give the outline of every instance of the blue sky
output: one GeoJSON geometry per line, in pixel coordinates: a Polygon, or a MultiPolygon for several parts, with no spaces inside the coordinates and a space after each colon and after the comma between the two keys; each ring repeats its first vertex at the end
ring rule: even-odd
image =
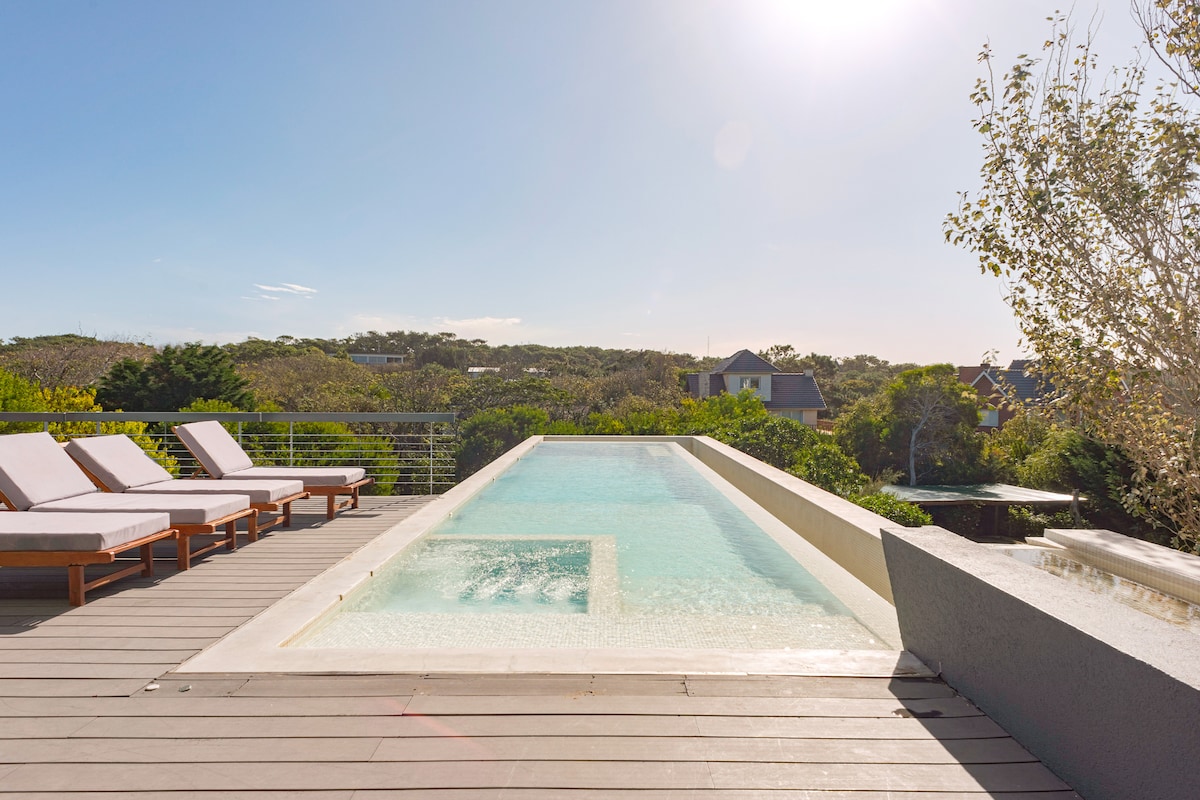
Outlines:
{"type": "MultiPolygon", "coordinates": [[[[0,0],[0,338],[72,332],[166,343],[302,336],[340,337],[367,330],[448,331],[493,342],[647,348],[721,356],[780,343],[837,356],[870,353],[895,361],[976,363],[987,350],[1017,356],[1019,335],[996,279],[981,275],[971,254],[944,244],[941,226],[959,191],[976,189],[981,156],[968,96],[981,70],[975,56],[986,39],[1005,63],[1039,48],[1058,0],[584,0],[185,2],[0,0]]],[[[1137,41],[1124,0],[1104,0],[1101,53],[1123,62],[1137,41]]],[[[1074,14],[1085,21],[1095,6],[1080,3],[1074,14]]]]}

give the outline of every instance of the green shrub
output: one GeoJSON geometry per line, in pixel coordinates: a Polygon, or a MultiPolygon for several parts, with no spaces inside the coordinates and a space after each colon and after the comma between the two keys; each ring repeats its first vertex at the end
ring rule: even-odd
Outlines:
{"type": "Polygon", "coordinates": [[[870,495],[860,495],[849,499],[856,504],[903,526],[908,527],[917,527],[932,524],[932,517],[918,506],[885,493],[879,493],[870,495]]]}

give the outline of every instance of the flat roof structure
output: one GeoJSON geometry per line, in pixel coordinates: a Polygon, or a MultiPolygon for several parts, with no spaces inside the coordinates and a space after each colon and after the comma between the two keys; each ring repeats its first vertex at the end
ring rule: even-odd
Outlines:
{"type": "Polygon", "coordinates": [[[1079,796],[971,702],[937,678],[654,674],[633,675],[528,673],[303,675],[177,673],[176,667],[436,498],[363,497],[360,508],[326,521],[323,502],[303,501],[293,527],[200,560],[186,573],[172,570],[173,549],[161,547],[156,577],[133,578],[93,591],[85,607],[68,607],[61,570],[0,568],[0,796],[73,798],[297,798],[301,800],[366,800],[402,797],[479,798],[730,798],[771,797],[980,800],[991,797],[1079,800],[1079,796]]]}
{"type": "Polygon", "coordinates": [[[1032,489],[1005,484],[976,484],[972,485],[936,485],[914,486],[890,485],[882,488],[883,492],[920,506],[986,505],[1069,506],[1073,501],[1072,495],[1032,489]]]}

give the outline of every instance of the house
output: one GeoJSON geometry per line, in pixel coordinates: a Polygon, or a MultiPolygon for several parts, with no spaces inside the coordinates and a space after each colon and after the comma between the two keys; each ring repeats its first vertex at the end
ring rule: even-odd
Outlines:
{"type": "Polygon", "coordinates": [[[349,357],[352,362],[360,364],[373,366],[393,364],[404,364],[406,360],[407,356],[403,354],[350,353],[349,357]]]}
{"type": "Polygon", "coordinates": [[[816,427],[819,412],[826,409],[826,405],[811,369],[801,373],[785,373],[766,360],[747,350],[742,350],[714,366],[710,372],[687,374],[688,392],[694,397],[702,399],[725,392],[735,394],[745,389],[751,389],[760,397],[769,412],[816,427]]]}
{"type": "Polygon", "coordinates": [[[1048,391],[1048,386],[1044,379],[1030,370],[1032,360],[1014,360],[1007,369],[995,365],[963,366],[958,368],[959,381],[975,389],[988,406],[982,413],[982,418],[978,431],[998,430],[1015,415],[1015,410],[1020,406],[1039,405],[1048,391]]]}

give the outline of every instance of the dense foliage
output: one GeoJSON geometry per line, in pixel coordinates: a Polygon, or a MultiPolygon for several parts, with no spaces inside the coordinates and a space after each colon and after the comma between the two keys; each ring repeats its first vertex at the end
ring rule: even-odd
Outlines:
{"type": "Polygon", "coordinates": [[[219,347],[191,343],[179,346],[166,346],[146,363],[129,358],[118,361],[102,381],[96,400],[106,409],[131,412],[150,411],[177,411],[200,399],[225,401],[242,410],[251,410],[254,406],[253,395],[247,389],[248,381],[238,374],[229,355],[219,347]]]}

